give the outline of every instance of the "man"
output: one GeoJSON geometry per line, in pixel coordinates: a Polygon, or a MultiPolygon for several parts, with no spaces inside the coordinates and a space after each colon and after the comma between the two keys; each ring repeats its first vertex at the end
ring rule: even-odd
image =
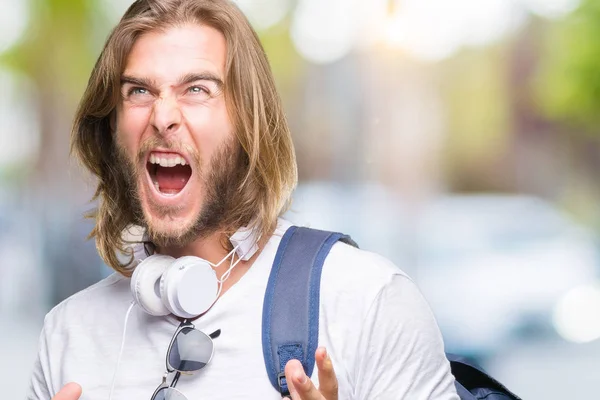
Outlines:
{"type": "MultiPolygon", "coordinates": [[[[124,260],[117,253],[128,253],[123,234],[130,226],[142,226],[156,253],[176,257],[195,255],[214,264],[226,259],[232,248],[229,238],[242,227],[248,227],[258,239],[258,251],[250,259],[214,266],[217,277],[223,281],[219,299],[193,323],[197,329],[206,333],[220,329],[211,363],[193,374],[180,376],[176,390],[187,399],[276,399],[282,396],[271,386],[264,365],[261,341],[261,314],[265,288],[277,246],[289,223],[279,218],[286,208],[297,179],[293,145],[266,56],[256,35],[241,12],[228,0],[138,0],[130,7],[109,38],[91,76],[75,120],[71,149],[98,179],[96,222],[92,235],[103,258],[117,273],[64,301],[47,315],[40,341],[40,351],[33,374],[29,399],[107,399],[112,392],[115,399],[150,399],[164,372],[165,352],[180,321],[172,316],[151,316],[138,307],[127,313],[132,298],[129,279],[136,264],[133,256],[124,260]]],[[[297,360],[287,363],[285,373],[293,399],[311,400],[322,399],[458,399],[440,335],[430,310],[410,279],[384,258],[340,243],[334,246],[323,267],[319,340],[315,372],[308,378],[297,360]]]]}

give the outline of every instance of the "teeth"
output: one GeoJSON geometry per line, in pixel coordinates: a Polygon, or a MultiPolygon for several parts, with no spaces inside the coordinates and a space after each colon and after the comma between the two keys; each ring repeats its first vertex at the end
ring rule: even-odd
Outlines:
{"type": "Polygon", "coordinates": [[[154,154],[150,154],[149,161],[152,164],[156,164],[161,166],[162,167],[173,167],[177,165],[187,165],[187,164],[184,158],[180,156],[171,157],[167,158],[162,158],[154,154]]]}
{"type": "Polygon", "coordinates": [[[154,186],[158,192],[160,192],[160,188],[158,183],[159,182],[155,181],[153,182],[154,186]]]}

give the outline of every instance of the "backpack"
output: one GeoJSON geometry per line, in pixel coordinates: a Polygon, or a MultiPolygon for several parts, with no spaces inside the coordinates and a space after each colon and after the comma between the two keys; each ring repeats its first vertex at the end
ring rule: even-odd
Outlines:
{"type": "MultiPolygon", "coordinates": [[[[318,337],[320,282],[323,263],[333,245],[339,241],[358,247],[349,236],[341,234],[302,227],[291,226],[283,236],[277,251],[266,289],[263,309],[262,336],[263,354],[267,371],[271,384],[283,397],[288,396],[289,392],[284,373],[284,367],[289,360],[296,359],[301,362],[307,375],[311,377],[315,362],[314,355],[317,347],[318,337]]],[[[455,378],[456,389],[461,400],[522,400],[485,372],[481,367],[465,358],[456,355],[446,354],[451,366],[451,371],[455,378]]]]}

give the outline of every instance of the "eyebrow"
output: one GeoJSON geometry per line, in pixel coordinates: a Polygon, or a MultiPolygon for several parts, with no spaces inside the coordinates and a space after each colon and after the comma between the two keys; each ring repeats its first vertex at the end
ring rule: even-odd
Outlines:
{"type": "MultiPolygon", "coordinates": [[[[215,83],[220,90],[224,86],[223,81],[219,77],[212,73],[208,72],[203,72],[201,73],[190,73],[183,76],[177,81],[176,86],[179,86],[202,80],[207,81],[211,81],[215,83]]],[[[154,80],[142,77],[138,77],[123,75],[121,78],[121,85],[130,84],[137,85],[145,87],[156,87],[156,83],[154,80]]]]}

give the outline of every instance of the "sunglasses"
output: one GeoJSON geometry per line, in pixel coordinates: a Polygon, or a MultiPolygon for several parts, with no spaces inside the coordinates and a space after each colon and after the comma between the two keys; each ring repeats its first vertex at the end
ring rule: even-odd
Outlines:
{"type": "Polygon", "coordinates": [[[151,398],[151,400],[187,400],[187,398],[178,390],[175,387],[182,373],[187,374],[198,371],[203,368],[211,361],[214,351],[213,339],[217,338],[222,331],[219,329],[209,335],[195,328],[193,324],[184,320],[178,328],[175,333],[168,348],[166,358],[166,367],[167,371],[163,377],[162,382],[157,388],[151,398]],[[171,384],[167,384],[167,378],[171,372],[176,372],[171,384]]]}

